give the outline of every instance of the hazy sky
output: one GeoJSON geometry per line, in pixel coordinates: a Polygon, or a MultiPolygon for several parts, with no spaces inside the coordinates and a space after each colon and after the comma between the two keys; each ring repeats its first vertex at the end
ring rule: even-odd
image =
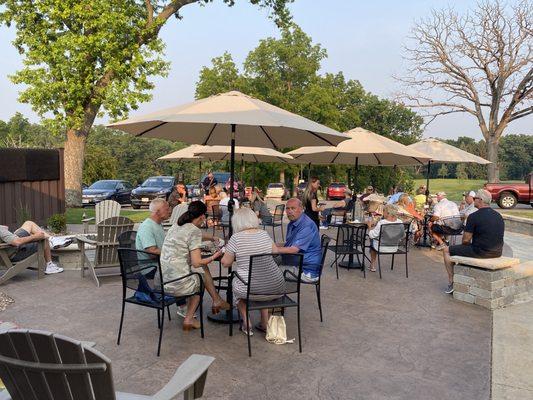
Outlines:
{"type": "MultiPolygon", "coordinates": [[[[442,8],[449,5],[461,11],[475,6],[476,1],[468,0],[445,1],[439,0],[330,0],[326,1],[308,0],[297,0],[290,6],[294,20],[317,43],[327,49],[328,57],[323,63],[323,72],[343,72],[346,78],[359,80],[367,90],[384,97],[390,97],[398,87],[391,75],[402,73],[402,48],[413,22],[428,15],[432,8],[442,8]]],[[[216,0],[203,7],[196,4],[187,6],[182,10],[183,20],[170,20],[163,29],[161,35],[166,45],[166,58],[172,62],[170,76],[157,79],[152,101],[141,105],[132,115],[148,112],[194,100],[195,85],[201,66],[210,65],[210,60],[226,51],[232,54],[236,62],[240,65],[249,51],[256,47],[260,39],[270,36],[280,36],[276,26],[267,16],[267,11],[251,5],[245,0],[237,0],[235,6],[231,8],[224,5],[222,0],[216,0]]],[[[0,52],[2,59],[0,66],[0,120],[8,120],[17,110],[28,116],[34,122],[39,120],[28,105],[18,103],[17,98],[20,88],[12,84],[7,76],[21,67],[21,58],[10,43],[14,37],[14,30],[0,27],[0,52]]],[[[424,136],[451,138],[463,135],[481,139],[481,134],[474,118],[470,116],[453,114],[436,120],[426,129],[424,136]]],[[[529,116],[512,123],[506,133],[533,133],[533,117],[529,116]]],[[[97,122],[105,123],[109,120],[105,118],[97,122]]]]}

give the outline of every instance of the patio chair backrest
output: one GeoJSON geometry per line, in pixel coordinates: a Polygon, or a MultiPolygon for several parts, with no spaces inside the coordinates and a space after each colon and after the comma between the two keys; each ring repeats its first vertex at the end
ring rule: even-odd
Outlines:
{"type": "Polygon", "coordinates": [[[126,231],[120,234],[117,239],[121,248],[127,248],[136,249],[136,234],[137,232],[133,230],[129,230],[131,231],[126,231]]]}
{"type": "Polygon", "coordinates": [[[321,277],[322,272],[326,257],[328,249],[329,244],[331,240],[331,238],[327,235],[323,234],[321,237],[321,244],[322,254],[320,268],[319,273],[319,277],[321,277]]]}
{"type": "Polygon", "coordinates": [[[338,228],[336,242],[337,246],[353,246],[353,236],[354,228],[353,226],[345,225],[340,225],[338,228]]]}
{"type": "Polygon", "coordinates": [[[229,224],[229,222],[230,216],[228,206],[224,205],[219,205],[220,213],[220,221],[224,224],[229,224]]]}
{"type": "Polygon", "coordinates": [[[110,360],[102,354],[80,342],[67,337],[47,332],[28,330],[11,330],[0,334],[0,376],[13,400],[60,399],[92,400],[105,399],[113,400],[115,397],[110,360]]]}
{"type": "Polygon", "coordinates": [[[171,216],[169,220],[169,224],[172,225],[176,224],[180,216],[188,210],[189,204],[187,203],[181,203],[173,208],[171,216]]]}
{"type": "Polygon", "coordinates": [[[211,214],[213,218],[221,220],[222,214],[221,209],[219,204],[214,204],[211,206],[212,212],[211,214]]]}
{"type": "Polygon", "coordinates": [[[118,265],[118,258],[117,249],[119,246],[118,237],[124,232],[133,230],[134,223],[128,217],[111,217],[97,224],[97,233],[95,257],[95,267],[102,266],[107,266],[118,265]]]}
{"type": "Polygon", "coordinates": [[[103,221],[109,218],[113,217],[117,217],[120,215],[121,205],[117,202],[113,200],[105,200],[95,205],[95,224],[98,224],[103,221]]]}
{"type": "Polygon", "coordinates": [[[280,204],[276,206],[275,209],[273,216],[273,223],[282,222],[285,209],[285,204],[280,204]]]}
{"type": "MultiPolygon", "coordinates": [[[[120,247],[117,251],[120,263],[121,274],[124,290],[127,288],[134,290],[138,290],[143,287],[139,286],[139,282],[143,285],[148,284],[144,276],[155,271],[161,276],[159,256],[154,254],[139,250],[120,247]]],[[[155,288],[158,293],[161,291],[161,287],[155,288]]],[[[153,287],[150,288],[154,291],[153,287]]]]}
{"type": "MultiPolygon", "coordinates": [[[[247,298],[249,299],[251,295],[276,295],[281,293],[268,293],[263,290],[258,290],[257,287],[261,287],[263,286],[262,282],[258,282],[257,275],[254,275],[254,271],[264,268],[267,263],[273,263],[277,265],[275,258],[279,257],[279,254],[274,254],[267,253],[263,254],[251,255],[249,263],[248,277],[243,277],[247,285],[247,298]]],[[[285,290],[282,294],[299,292],[301,276],[303,267],[303,254],[298,253],[294,254],[283,254],[281,266],[290,266],[298,268],[298,281],[292,285],[286,282],[285,290]]]]}
{"type": "Polygon", "coordinates": [[[381,225],[380,230],[379,244],[380,248],[383,247],[399,247],[406,238],[406,229],[404,223],[392,223],[390,224],[385,224],[381,225]]]}

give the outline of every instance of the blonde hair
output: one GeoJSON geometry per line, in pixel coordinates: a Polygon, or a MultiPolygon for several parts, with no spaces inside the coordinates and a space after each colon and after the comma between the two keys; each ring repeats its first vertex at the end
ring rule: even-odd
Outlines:
{"type": "Polygon", "coordinates": [[[383,210],[384,214],[385,212],[392,217],[398,217],[398,209],[395,205],[391,204],[387,204],[383,206],[383,210]]]}
{"type": "Polygon", "coordinates": [[[253,210],[247,207],[243,207],[236,210],[232,218],[232,223],[233,229],[235,233],[240,232],[244,230],[251,229],[255,229],[259,228],[259,220],[253,210]]]}

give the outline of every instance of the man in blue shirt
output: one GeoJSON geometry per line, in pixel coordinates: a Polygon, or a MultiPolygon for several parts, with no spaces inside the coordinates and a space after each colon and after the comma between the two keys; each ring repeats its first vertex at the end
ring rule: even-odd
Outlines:
{"type": "Polygon", "coordinates": [[[296,198],[292,198],[287,201],[286,208],[286,213],[290,222],[288,225],[285,245],[279,243],[278,248],[279,253],[284,254],[293,254],[300,253],[304,255],[303,264],[302,281],[312,282],[318,280],[321,261],[321,246],[319,232],[315,222],[308,217],[304,212],[302,204],[300,200],[296,198]]]}

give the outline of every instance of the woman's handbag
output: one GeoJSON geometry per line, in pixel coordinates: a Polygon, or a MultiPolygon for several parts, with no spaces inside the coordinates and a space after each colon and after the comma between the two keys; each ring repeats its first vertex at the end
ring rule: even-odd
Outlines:
{"type": "Polygon", "coordinates": [[[285,321],[283,316],[271,315],[268,321],[266,333],[266,340],[270,343],[279,344],[294,343],[294,339],[287,340],[286,327],[285,321]]]}

